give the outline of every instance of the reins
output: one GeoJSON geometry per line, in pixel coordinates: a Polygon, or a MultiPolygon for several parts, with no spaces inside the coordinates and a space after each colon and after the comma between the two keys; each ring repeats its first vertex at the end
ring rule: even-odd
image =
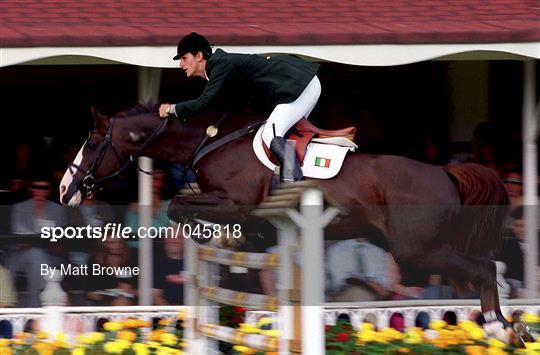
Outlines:
{"type": "MultiPolygon", "coordinates": [[[[148,146],[153,143],[158,136],[163,132],[168,122],[169,118],[164,118],[159,125],[136,151],[129,156],[129,157],[118,170],[111,174],[96,180],[94,175],[96,170],[98,169],[105,155],[106,149],[110,146],[119,160],[122,160],[111,138],[115,119],[113,116],[110,121],[105,137],[98,148],[96,157],[90,166],[86,171],[76,164],[70,162],[69,166],[73,167],[82,172],[84,175],[81,182],[86,194],[89,195],[102,187],[103,182],[120,175],[124,171],[140,157],[148,146]]],[[[137,170],[150,175],[151,173],[143,170],[137,164],[137,170]]]]}

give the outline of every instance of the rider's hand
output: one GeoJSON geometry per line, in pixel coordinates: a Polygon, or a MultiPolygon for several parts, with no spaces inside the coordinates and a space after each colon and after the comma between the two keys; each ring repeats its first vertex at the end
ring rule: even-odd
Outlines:
{"type": "Polygon", "coordinates": [[[160,105],[159,112],[160,117],[164,118],[168,116],[170,111],[170,108],[171,104],[165,103],[160,105]]]}

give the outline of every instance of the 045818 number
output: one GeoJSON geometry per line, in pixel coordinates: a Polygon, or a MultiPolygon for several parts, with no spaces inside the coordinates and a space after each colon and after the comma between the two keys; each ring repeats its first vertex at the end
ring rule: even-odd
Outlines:
{"type": "Polygon", "coordinates": [[[203,238],[207,239],[212,238],[222,238],[220,237],[239,239],[242,235],[241,228],[241,224],[235,224],[231,225],[227,224],[223,225],[217,224],[197,224],[193,226],[189,224],[182,224],[182,233],[185,238],[189,238],[193,237],[198,238],[203,238]]]}

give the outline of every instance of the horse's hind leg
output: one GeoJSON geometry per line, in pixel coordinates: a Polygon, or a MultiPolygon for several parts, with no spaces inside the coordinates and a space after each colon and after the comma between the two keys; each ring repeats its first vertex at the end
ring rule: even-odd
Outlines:
{"type": "Polygon", "coordinates": [[[405,256],[396,255],[396,260],[405,267],[409,265],[415,268],[445,275],[456,284],[469,288],[473,288],[480,292],[481,309],[485,320],[484,327],[487,333],[493,335],[502,340],[508,341],[509,340],[506,330],[510,325],[503,315],[500,308],[496,279],[496,267],[494,262],[488,259],[467,255],[457,251],[449,245],[425,253],[421,258],[409,258],[405,256]]]}

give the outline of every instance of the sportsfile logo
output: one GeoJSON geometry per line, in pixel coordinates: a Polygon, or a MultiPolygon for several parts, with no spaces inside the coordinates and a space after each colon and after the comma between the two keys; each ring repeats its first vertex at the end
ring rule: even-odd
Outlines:
{"type": "Polygon", "coordinates": [[[142,239],[147,238],[153,239],[158,238],[175,238],[180,237],[189,238],[193,237],[199,239],[222,238],[240,238],[242,233],[240,224],[225,225],[211,224],[197,224],[193,226],[189,224],[177,224],[174,228],[173,226],[163,227],[156,227],[152,226],[148,227],[141,226],[135,231],[130,226],[124,226],[120,223],[108,223],[104,226],[95,226],[75,227],[71,226],[67,227],[51,227],[49,226],[41,228],[41,239],[48,239],[52,242],[56,242],[61,239],[94,239],[103,241],[114,238],[130,239],[134,239],[138,238],[142,239]]]}

